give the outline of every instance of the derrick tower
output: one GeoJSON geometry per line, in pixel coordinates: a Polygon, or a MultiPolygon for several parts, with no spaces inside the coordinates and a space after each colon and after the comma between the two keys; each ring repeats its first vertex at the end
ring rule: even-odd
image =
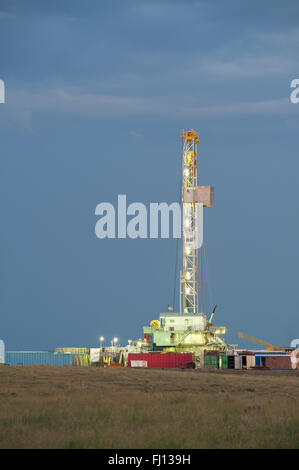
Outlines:
{"type": "MultiPolygon", "coordinates": [[[[197,242],[199,234],[198,232],[198,215],[199,209],[198,204],[195,203],[193,198],[189,196],[197,185],[197,144],[199,141],[198,133],[193,130],[182,132],[183,145],[182,156],[182,224],[183,250],[183,267],[180,277],[181,286],[180,299],[180,311],[186,313],[198,313],[199,309],[198,274],[198,255],[197,242]]],[[[201,227],[201,222],[199,225],[201,227]]]]}
{"type": "Polygon", "coordinates": [[[183,140],[182,159],[182,227],[183,249],[183,268],[180,274],[180,312],[197,314],[203,312],[203,282],[202,265],[203,251],[202,247],[203,241],[203,206],[213,206],[214,198],[214,188],[210,186],[198,186],[198,161],[197,144],[199,141],[199,133],[192,129],[188,131],[183,131],[181,136],[183,140]],[[200,260],[200,269],[199,266],[199,258],[200,260]]]}

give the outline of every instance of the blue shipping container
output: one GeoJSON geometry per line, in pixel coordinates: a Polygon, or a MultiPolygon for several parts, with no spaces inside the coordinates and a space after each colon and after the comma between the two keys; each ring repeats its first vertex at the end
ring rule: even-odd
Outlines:
{"type": "Polygon", "coordinates": [[[255,356],[255,358],[256,366],[260,366],[261,360],[261,356],[255,356]]]}
{"type": "Polygon", "coordinates": [[[57,366],[72,365],[73,361],[73,355],[66,353],[56,353],[48,351],[7,351],[5,354],[5,360],[6,364],[13,365],[46,365],[57,366]]]}
{"type": "Polygon", "coordinates": [[[274,352],[276,351],[273,352],[257,353],[255,355],[256,366],[261,366],[261,358],[264,358],[268,356],[288,356],[288,353],[280,352],[278,351],[274,352]]]}
{"type": "Polygon", "coordinates": [[[286,352],[282,352],[278,351],[268,352],[269,351],[265,352],[257,352],[256,351],[255,356],[259,356],[263,357],[271,355],[271,356],[275,355],[273,356],[286,356],[290,355],[286,352]]]}

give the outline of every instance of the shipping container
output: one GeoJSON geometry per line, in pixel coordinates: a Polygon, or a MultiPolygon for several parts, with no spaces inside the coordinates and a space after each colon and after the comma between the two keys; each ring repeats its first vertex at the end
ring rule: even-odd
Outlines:
{"type": "Polygon", "coordinates": [[[291,356],[291,360],[293,370],[294,369],[299,368],[299,353],[298,349],[293,351],[292,350],[291,356]]]}
{"type": "Polygon", "coordinates": [[[264,356],[262,357],[269,356],[288,356],[289,354],[288,352],[278,351],[270,351],[264,350],[266,351],[257,351],[256,350],[255,355],[264,356]]]}
{"type": "MultiPolygon", "coordinates": [[[[271,352],[273,351],[266,351],[264,352],[257,352],[255,355],[255,366],[258,367],[269,367],[265,364],[267,364],[267,358],[279,357],[286,358],[290,358],[290,355],[287,353],[277,351],[271,352]]],[[[269,360],[268,363],[269,365],[269,360]]]]}
{"type": "Polygon", "coordinates": [[[215,369],[219,367],[219,357],[215,355],[205,355],[204,360],[204,367],[206,368],[215,369]]]}
{"type": "Polygon", "coordinates": [[[255,356],[253,355],[247,355],[246,357],[247,369],[249,369],[255,367],[255,356]]]}
{"type": "Polygon", "coordinates": [[[243,369],[247,369],[247,356],[245,355],[240,356],[242,359],[242,367],[243,369]]]}
{"type": "Polygon", "coordinates": [[[260,366],[261,362],[261,356],[256,355],[255,358],[255,360],[256,366],[260,366]]]}
{"type": "Polygon", "coordinates": [[[219,368],[223,369],[227,369],[228,367],[228,356],[226,355],[220,355],[219,358],[219,368]]]}
{"type": "Polygon", "coordinates": [[[68,353],[56,353],[48,351],[7,351],[5,355],[5,362],[10,365],[46,365],[57,366],[72,365],[73,361],[73,355],[68,353]]]}
{"type": "Polygon", "coordinates": [[[234,369],[235,367],[235,356],[233,355],[229,355],[228,358],[228,368],[230,369],[234,369]]]}
{"type": "Polygon", "coordinates": [[[292,367],[291,361],[291,357],[289,356],[266,356],[265,359],[265,366],[271,369],[291,369],[292,367]]]}
{"type": "Polygon", "coordinates": [[[0,339],[0,364],[5,362],[5,346],[4,341],[0,339]]]}
{"type": "Polygon", "coordinates": [[[266,367],[266,356],[261,356],[260,368],[261,367],[266,367]]]}
{"type": "Polygon", "coordinates": [[[133,367],[137,367],[162,368],[189,368],[194,366],[193,355],[192,353],[158,353],[128,353],[128,366],[133,367]]]}
{"type": "Polygon", "coordinates": [[[235,356],[234,357],[234,368],[237,369],[242,369],[242,356],[237,355],[235,356]]]}
{"type": "Polygon", "coordinates": [[[99,363],[100,361],[100,357],[101,349],[103,348],[90,348],[89,352],[90,360],[91,363],[99,363]]]}

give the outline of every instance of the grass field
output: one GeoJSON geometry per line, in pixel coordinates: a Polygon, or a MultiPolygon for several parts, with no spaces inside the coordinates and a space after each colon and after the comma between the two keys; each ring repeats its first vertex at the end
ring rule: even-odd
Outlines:
{"type": "Polygon", "coordinates": [[[163,449],[210,448],[299,448],[299,371],[224,371],[132,369],[128,368],[85,368],[38,366],[16,367],[0,366],[0,448],[105,448],[109,449],[140,448],[163,449]]]}

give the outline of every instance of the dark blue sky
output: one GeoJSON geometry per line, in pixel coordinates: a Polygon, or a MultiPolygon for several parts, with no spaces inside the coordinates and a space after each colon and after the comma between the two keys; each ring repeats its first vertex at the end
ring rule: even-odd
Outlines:
{"type": "Polygon", "coordinates": [[[299,5],[294,1],[164,1],[28,1],[0,0],[0,77],[6,84],[6,104],[0,104],[1,167],[0,334],[9,349],[51,349],[57,346],[96,346],[99,334],[110,340],[115,334],[123,344],[142,335],[142,327],[172,303],[176,244],[175,240],[98,240],[94,234],[96,205],[101,202],[116,203],[118,194],[126,194],[128,202],[174,202],[179,198],[181,130],[193,127],[201,133],[199,184],[213,184],[215,188],[215,208],[205,210],[204,238],[207,252],[209,285],[205,285],[205,307],[208,312],[216,302],[215,323],[228,326],[227,341],[246,345],[236,334],[240,330],[278,345],[288,345],[299,333],[298,309],[299,301],[298,140],[299,106],[290,102],[290,81],[299,77],[299,5]]]}

